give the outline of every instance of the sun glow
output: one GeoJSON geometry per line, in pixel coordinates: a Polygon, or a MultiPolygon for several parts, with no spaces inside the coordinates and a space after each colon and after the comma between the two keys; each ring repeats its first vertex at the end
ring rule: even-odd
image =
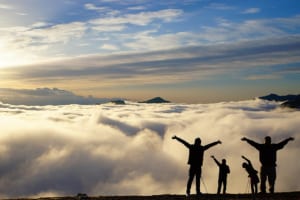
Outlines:
{"type": "Polygon", "coordinates": [[[3,41],[0,40],[0,68],[4,68],[9,67],[19,66],[33,63],[37,58],[37,56],[33,54],[29,51],[24,50],[26,49],[16,48],[7,42],[3,41]]]}
{"type": "Polygon", "coordinates": [[[24,65],[32,63],[33,56],[23,55],[17,52],[11,51],[6,51],[2,49],[0,49],[0,68],[10,67],[24,65]]]}

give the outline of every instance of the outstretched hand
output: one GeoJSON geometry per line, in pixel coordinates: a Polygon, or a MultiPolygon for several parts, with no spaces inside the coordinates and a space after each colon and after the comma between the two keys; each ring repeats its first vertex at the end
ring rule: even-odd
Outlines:
{"type": "Polygon", "coordinates": [[[222,143],[219,139],[218,142],[217,140],[218,144],[222,144],[222,143]]]}
{"type": "Polygon", "coordinates": [[[246,141],[247,139],[248,138],[244,137],[240,139],[243,141],[246,141]]]}
{"type": "Polygon", "coordinates": [[[294,139],[295,138],[291,137],[287,139],[289,139],[289,141],[293,141],[294,139]]]}
{"type": "Polygon", "coordinates": [[[211,158],[215,158],[212,154],[211,157],[211,158]]]}
{"type": "Polygon", "coordinates": [[[176,139],[177,137],[175,134],[172,138],[172,139],[176,139]]]}

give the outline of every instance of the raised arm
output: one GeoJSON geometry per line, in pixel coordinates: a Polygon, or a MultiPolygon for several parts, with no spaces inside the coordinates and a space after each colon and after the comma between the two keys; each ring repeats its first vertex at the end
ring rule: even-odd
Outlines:
{"type": "Polygon", "coordinates": [[[219,139],[218,141],[208,144],[204,146],[204,150],[206,150],[218,144],[221,144],[221,142],[219,139]]]}
{"type": "Polygon", "coordinates": [[[240,140],[245,141],[252,146],[257,149],[261,148],[260,147],[260,144],[255,142],[254,141],[249,139],[245,137],[244,137],[240,140]]]}
{"type": "Polygon", "coordinates": [[[219,167],[221,164],[214,156],[211,156],[212,159],[213,157],[213,159],[219,167]]]}
{"type": "Polygon", "coordinates": [[[175,136],[172,137],[172,139],[174,139],[185,145],[187,148],[190,148],[191,144],[190,144],[184,140],[180,138],[175,135],[175,136]]]}
{"type": "Polygon", "coordinates": [[[244,156],[242,156],[243,159],[247,161],[249,165],[252,165],[251,161],[244,156]]]}
{"type": "Polygon", "coordinates": [[[284,140],[277,144],[276,145],[277,150],[278,149],[282,149],[289,141],[293,141],[294,139],[295,138],[292,137],[288,138],[284,140]]]}

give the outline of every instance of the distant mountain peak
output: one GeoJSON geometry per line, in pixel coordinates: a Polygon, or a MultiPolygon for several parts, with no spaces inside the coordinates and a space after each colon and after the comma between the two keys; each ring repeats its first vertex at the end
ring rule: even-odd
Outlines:
{"type": "Polygon", "coordinates": [[[145,101],[139,102],[142,103],[170,103],[170,101],[168,101],[160,97],[155,97],[153,98],[145,101]]]}
{"type": "Polygon", "coordinates": [[[299,95],[283,95],[283,96],[272,93],[270,94],[265,96],[259,97],[261,99],[271,101],[288,101],[293,100],[297,98],[298,98],[299,95]]]}
{"type": "Polygon", "coordinates": [[[272,93],[266,96],[260,97],[259,98],[261,99],[271,101],[275,101],[284,102],[280,104],[282,105],[280,106],[285,107],[300,109],[300,94],[296,95],[289,95],[281,96],[276,94],[272,94],[272,93]]]}

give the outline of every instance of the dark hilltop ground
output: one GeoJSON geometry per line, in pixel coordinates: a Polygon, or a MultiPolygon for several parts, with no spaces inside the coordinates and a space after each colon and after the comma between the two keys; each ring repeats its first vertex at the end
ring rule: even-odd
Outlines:
{"type": "Polygon", "coordinates": [[[208,194],[203,194],[199,196],[192,195],[188,197],[184,195],[162,195],[142,196],[107,196],[89,197],[85,196],[85,195],[65,197],[55,197],[31,198],[21,198],[11,199],[14,200],[254,200],[252,199],[261,200],[300,200],[300,192],[286,192],[282,193],[268,194],[261,195],[263,194],[258,194],[254,199],[251,194],[228,194],[224,195],[208,194]]]}

